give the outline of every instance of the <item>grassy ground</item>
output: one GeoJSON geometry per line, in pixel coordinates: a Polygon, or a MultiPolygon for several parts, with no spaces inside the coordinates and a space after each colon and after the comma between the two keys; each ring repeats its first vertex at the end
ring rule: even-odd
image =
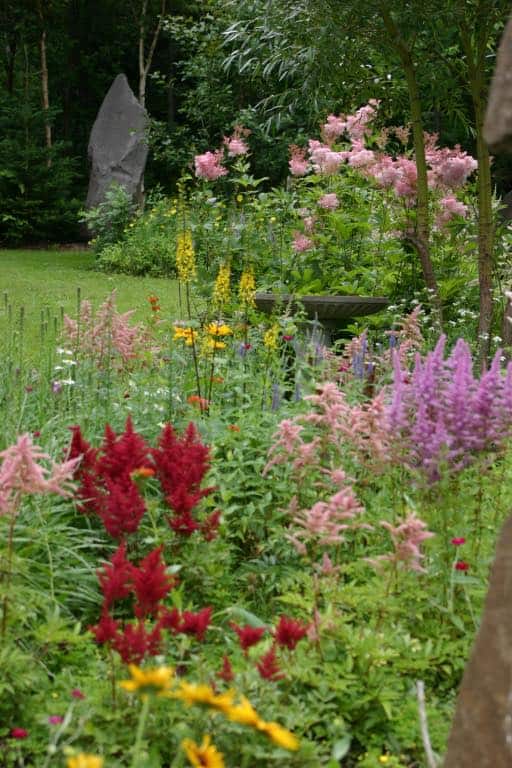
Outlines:
{"type": "Polygon", "coordinates": [[[39,342],[42,315],[52,323],[55,316],[59,323],[63,312],[74,316],[76,312],[78,287],[82,299],[90,299],[95,307],[99,305],[112,290],[116,289],[118,310],[136,309],[134,320],[148,318],[150,314],[148,296],[155,293],[159,298],[163,317],[169,317],[176,314],[178,303],[177,285],[175,281],[159,278],[138,278],[122,275],[108,275],[94,270],[94,255],[85,251],[64,252],[60,251],[18,250],[0,250],[0,257],[0,333],[5,334],[8,329],[9,305],[12,313],[12,322],[19,322],[20,311],[24,312],[25,349],[29,353],[36,350],[39,342]]]}

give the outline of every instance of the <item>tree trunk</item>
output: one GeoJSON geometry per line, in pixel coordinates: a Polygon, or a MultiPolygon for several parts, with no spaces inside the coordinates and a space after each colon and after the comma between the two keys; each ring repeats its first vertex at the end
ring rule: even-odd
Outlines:
{"type": "Polygon", "coordinates": [[[416,232],[414,237],[408,238],[415,249],[420,261],[426,286],[430,293],[433,306],[440,327],[442,327],[442,305],[433,265],[430,254],[429,192],[425,148],[424,131],[421,102],[414,64],[410,50],[401,37],[399,30],[386,7],[381,7],[381,15],[386,29],[398,53],[406,78],[410,107],[417,178],[416,232]]]}
{"type": "Polygon", "coordinates": [[[478,167],[477,185],[478,193],[478,263],[480,306],[478,328],[479,350],[479,363],[483,366],[487,363],[490,354],[492,321],[493,317],[492,283],[494,235],[494,227],[492,205],[492,187],[489,151],[483,137],[483,130],[485,115],[486,89],[484,69],[487,40],[487,33],[481,24],[475,50],[472,47],[470,30],[463,23],[461,31],[461,40],[467,63],[469,84],[475,119],[476,144],[478,167]]]}
{"type": "Polygon", "coordinates": [[[46,51],[46,31],[44,28],[41,33],[40,40],[41,79],[42,103],[44,114],[45,138],[46,147],[48,152],[47,163],[47,167],[50,168],[52,164],[51,156],[52,142],[52,131],[49,116],[49,110],[50,106],[49,99],[48,74],[46,51]]]}

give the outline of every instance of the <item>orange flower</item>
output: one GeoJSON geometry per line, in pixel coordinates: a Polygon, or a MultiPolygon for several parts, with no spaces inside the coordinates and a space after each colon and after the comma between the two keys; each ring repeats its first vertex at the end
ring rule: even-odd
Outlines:
{"type": "Polygon", "coordinates": [[[219,384],[224,382],[224,378],[220,376],[212,376],[211,379],[212,383],[215,383],[219,384]]]}
{"type": "Polygon", "coordinates": [[[131,474],[131,478],[134,480],[141,478],[147,478],[155,476],[155,470],[149,467],[144,467],[139,467],[134,470],[131,474]]]}
{"type": "Polygon", "coordinates": [[[234,424],[231,424],[227,427],[230,431],[235,432],[240,432],[240,428],[238,425],[234,424]]]}
{"type": "Polygon", "coordinates": [[[203,398],[197,395],[191,395],[187,397],[187,402],[192,405],[196,405],[201,411],[207,410],[209,406],[209,401],[205,398],[203,398]]]}

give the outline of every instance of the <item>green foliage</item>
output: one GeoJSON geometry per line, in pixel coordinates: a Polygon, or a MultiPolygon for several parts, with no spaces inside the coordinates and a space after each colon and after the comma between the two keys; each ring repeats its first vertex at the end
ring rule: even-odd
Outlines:
{"type": "Polygon", "coordinates": [[[104,201],[94,208],[80,212],[80,222],[86,224],[88,229],[94,236],[91,242],[96,253],[100,253],[104,248],[114,245],[120,241],[136,210],[136,206],[127,190],[121,185],[113,183],[106,192],[104,201]]]}

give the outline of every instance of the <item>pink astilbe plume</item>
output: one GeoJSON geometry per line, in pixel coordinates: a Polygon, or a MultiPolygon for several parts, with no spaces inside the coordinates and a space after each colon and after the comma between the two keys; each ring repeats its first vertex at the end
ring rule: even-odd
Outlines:
{"type": "Polygon", "coordinates": [[[290,172],[293,176],[303,176],[307,174],[310,169],[309,161],[306,158],[306,150],[295,145],[291,145],[289,148],[290,152],[289,168],[290,172]]]}
{"type": "Polygon", "coordinates": [[[221,163],[222,157],[222,152],[218,150],[214,152],[209,151],[203,154],[196,155],[194,159],[195,171],[196,176],[209,181],[213,181],[223,176],[227,175],[228,171],[221,163]]]}
{"type": "Polygon", "coordinates": [[[118,361],[120,365],[125,366],[138,357],[147,345],[147,336],[141,324],[130,325],[130,320],[135,310],[119,313],[116,306],[116,293],[114,289],[111,294],[99,308],[96,314],[93,313],[91,303],[85,300],[80,303],[79,318],[75,320],[65,315],[63,333],[65,341],[78,350],[80,356],[87,357],[93,360],[98,366],[103,367],[109,360],[118,361]]]}
{"type": "Polygon", "coordinates": [[[71,496],[74,488],[71,482],[80,459],[72,458],[60,464],[51,461],[51,469],[39,462],[50,460],[49,456],[33,443],[30,434],[25,434],[18,437],[17,442],[0,453],[1,464],[0,469],[0,514],[15,515],[22,495],[54,493],[63,496],[71,496]]]}
{"type": "Polygon", "coordinates": [[[419,550],[422,543],[435,535],[435,534],[427,530],[427,525],[412,512],[396,526],[386,521],[381,521],[381,525],[389,531],[394,547],[394,553],[367,560],[370,564],[376,565],[380,562],[387,561],[402,565],[408,569],[419,572],[426,572],[421,562],[425,555],[419,550]]]}

